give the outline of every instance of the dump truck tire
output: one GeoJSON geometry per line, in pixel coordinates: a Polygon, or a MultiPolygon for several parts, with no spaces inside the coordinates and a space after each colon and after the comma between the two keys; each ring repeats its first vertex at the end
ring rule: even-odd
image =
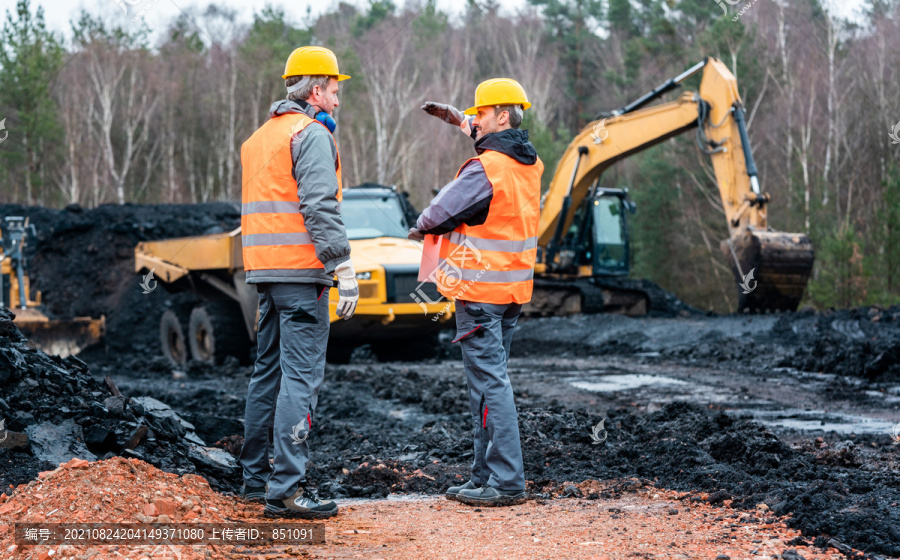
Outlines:
{"type": "Polygon", "coordinates": [[[326,362],[333,364],[349,364],[355,347],[342,344],[339,341],[329,340],[326,350],[326,362]]]}
{"type": "Polygon", "coordinates": [[[230,302],[210,302],[194,307],[190,316],[188,331],[188,338],[191,355],[194,360],[211,364],[220,364],[229,356],[233,356],[243,363],[249,362],[249,340],[238,303],[230,302]]]}
{"type": "Polygon", "coordinates": [[[187,323],[181,319],[175,311],[169,309],[164,312],[160,320],[160,341],[163,355],[172,363],[178,365],[182,365],[186,363],[188,358],[189,352],[183,326],[187,323]]]}
{"type": "Polygon", "coordinates": [[[437,334],[431,334],[400,341],[388,340],[371,343],[372,352],[380,362],[406,361],[421,361],[436,358],[439,354],[439,343],[437,334]]]}

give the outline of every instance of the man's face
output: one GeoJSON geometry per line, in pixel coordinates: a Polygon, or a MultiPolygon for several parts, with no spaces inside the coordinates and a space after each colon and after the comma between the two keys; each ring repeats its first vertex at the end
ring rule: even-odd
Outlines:
{"type": "Polygon", "coordinates": [[[334,78],[330,78],[328,84],[324,89],[318,86],[314,87],[312,93],[308,102],[319,109],[320,111],[324,111],[333,116],[334,110],[339,106],[338,93],[338,81],[334,78]]]}
{"type": "Polygon", "coordinates": [[[498,114],[495,107],[491,106],[487,106],[478,108],[473,124],[476,129],[476,140],[487,134],[493,133],[508,128],[509,114],[507,111],[503,111],[498,114]]]}

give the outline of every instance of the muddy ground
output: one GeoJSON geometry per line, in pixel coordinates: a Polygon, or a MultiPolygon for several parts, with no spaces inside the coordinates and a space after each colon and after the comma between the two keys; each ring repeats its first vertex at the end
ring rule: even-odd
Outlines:
{"type": "MultiPolygon", "coordinates": [[[[775,515],[787,515],[809,542],[825,545],[829,538],[875,555],[900,556],[900,483],[897,476],[900,450],[888,433],[900,420],[900,308],[866,308],[818,313],[807,312],[762,316],[702,316],[634,319],[604,315],[522,321],[514,339],[510,373],[517,400],[530,491],[537,496],[577,495],[571,484],[594,478],[621,481],[611,489],[584,498],[611,499],[647,484],[692,493],[689,498],[775,515]],[[591,430],[604,419],[606,440],[595,445],[591,430]]],[[[52,311],[60,316],[107,314],[110,333],[106,346],[82,354],[95,382],[109,375],[127,397],[151,396],[167,404],[193,425],[202,441],[238,453],[246,387],[252,367],[233,363],[215,367],[192,363],[178,372],[159,357],[156,320],[173,298],[161,290],[144,297],[130,268],[128,247],[141,240],[229,229],[238,217],[234,207],[211,205],[200,211],[187,207],[142,207],[57,211],[28,209],[45,238],[33,246],[32,274],[64,275],[59,284],[45,278],[38,280],[52,311]]],[[[465,382],[457,349],[447,344],[441,359],[415,363],[378,363],[363,349],[349,366],[328,366],[310,441],[314,452],[309,474],[321,494],[333,497],[372,497],[405,492],[433,494],[466,477],[471,451],[465,382]]],[[[165,460],[167,451],[179,442],[158,438],[137,448],[147,461],[169,471],[209,473],[197,461],[165,460]]],[[[23,483],[45,468],[23,453],[0,451],[3,485],[23,483]]],[[[233,473],[215,473],[210,483],[221,492],[236,491],[241,479],[233,473]]],[[[85,417],[101,424],[120,419],[85,417]]]]}

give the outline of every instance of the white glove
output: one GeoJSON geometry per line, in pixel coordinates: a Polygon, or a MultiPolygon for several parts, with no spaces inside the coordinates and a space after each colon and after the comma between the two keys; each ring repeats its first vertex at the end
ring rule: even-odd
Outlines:
{"type": "Polygon", "coordinates": [[[345,319],[350,319],[353,315],[357,306],[359,295],[358,283],[351,260],[348,260],[336,266],[335,272],[338,278],[338,289],[339,299],[337,307],[337,315],[345,319]]]}
{"type": "Polygon", "coordinates": [[[424,235],[416,228],[414,227],[409,229],[408,235],[408,239],[416,241],[420,241],[424,240],[424,235]]]}

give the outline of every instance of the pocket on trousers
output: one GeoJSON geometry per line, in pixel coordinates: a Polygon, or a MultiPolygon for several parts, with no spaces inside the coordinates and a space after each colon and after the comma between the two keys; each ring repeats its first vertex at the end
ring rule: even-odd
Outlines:
{"type": "Polygon", "coordinates": [[[457,331],[457,338],[456,338],[450,342],[454,343],[471,338],[482,335],[481,329],[482,325],[477,325],[473,325],[475,326],[466,332],[457,331]]]}
{"type": "Polygon", "coordinates": [[[474,318],[478,318],[484,315],[484,309],[483,304],[477,302],[463,301],[457,303],[462,303],[466,313],[474,318]]]}

